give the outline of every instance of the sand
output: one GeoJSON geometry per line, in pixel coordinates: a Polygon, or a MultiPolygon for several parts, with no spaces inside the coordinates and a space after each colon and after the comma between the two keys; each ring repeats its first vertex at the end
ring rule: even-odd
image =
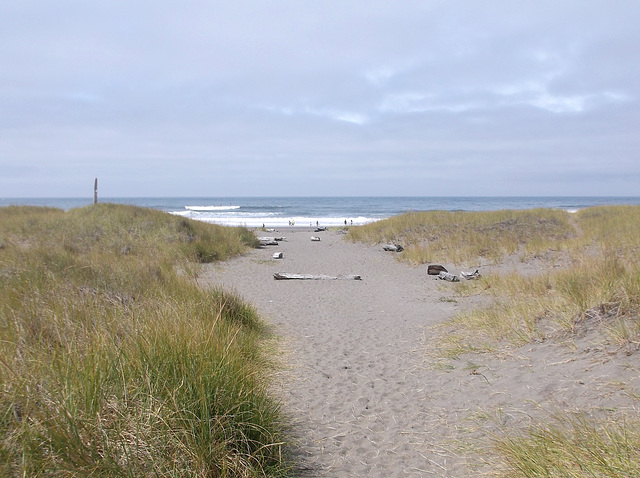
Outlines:
{"type": "MultiPolygon", "coordinates": [[[[486,303],[487,297],[460,298],[455,295],[457,284],[438,280],[426,274],[426,266],[414,267],[397,261],[395,253],[384,251],[380,245],[349,244],[337,230],[318,232],[305,228],[289,228],[266,234],[286,237],[280,244],[257,249],[245,256],[209,267],[201,280],[206,286],[221,286],[252,303],[281,339],[279,345],[285,366],[274,382],[274,393],[283,400],[283,410],[291,423],[296,461],[295,476],[344,477],[388,477],[413,476],[472,477],[495,468],[487,451],[493,437],[524,427],[532,419],[556,410],[586,409],[606,413],[630,410],[634,404],[629,392],[639,392],[638,353],[592,346],[589,333],[568,346],[552,341],[533,344],[499,355],[471,355],[448,361],[435,360],[429,349],[433,346],[433,326],[463,310],[486,303]],[[301,274],[360,275],[363,280],[273,280],[275,271],[301,274]],[[273,252],[283,252],[283,259],[272,259],[273,252]],[[321,241],[310,241],[311,236],[319,236],[321,241]]],[[[501,267],[536,268],[536,264],[513,264],[501,267]]],[[[445,264],[454,273],[460,270],[445,264]]],[[[487,265],[480,272],[490,272],[487,265]]]]}

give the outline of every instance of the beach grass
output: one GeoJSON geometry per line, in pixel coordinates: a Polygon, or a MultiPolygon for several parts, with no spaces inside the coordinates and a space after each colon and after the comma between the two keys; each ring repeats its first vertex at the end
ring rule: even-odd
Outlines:
{"type": "Polygon", "coordinates": [[[507,255],[516,253],[524,247],[529,255],[544,251],[549,240],[563,240],[573,237],[576,232],[566,212],[548,209],[534,209],[522,211],[508,210],[487,212],[441,211],[411,212],[380,221],[349,229],[348,239],[368,243],[393,243],[403,245],[402,260],[418,264],[433,262],[448,262],[456,264],[475,264],[479,258],[494,262],[500,261],[507,255]]]}
{"type": "Polygon", "coordinates": [[[286,476],[286,466],[282,454],[282,422],[279,404],[266,393],[270,360],[262,345],[268,333],[252,307],[222,290],[205,290],[196,284],[199,264],[230,258],[256,245],[254,235],[246,229],[215,226],[138,207],[100,204],[65,212],[55,209],[24,207],[0,207],[0,476],[134,476],[175,477],[180,476],[225,477],[286,476]]]}
{"type": "Polygon", "coordinates": [[[551,478],[558,477],[577,478],[588,477],[611,478],[640,476],[640,461],[637,456],[640,445],[640,424],[637,419],[613,419],[596,422],[584,414],[565,413],[557,413],[546,422],[534,424],[526,433],[500,437],[494,440],[500,459],[491,463],[494,470],[493,476],[505,478],[551,478]]]}

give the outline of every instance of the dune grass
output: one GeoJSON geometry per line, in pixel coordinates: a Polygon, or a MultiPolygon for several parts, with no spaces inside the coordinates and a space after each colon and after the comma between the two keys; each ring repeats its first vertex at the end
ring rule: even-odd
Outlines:
{"type": "MultiPolygon", "coordinates": [[[[600,344],[613,352],[622,348],[629,353],[637,352],[640,347],[640,206],[589,207],[575,214],[548,210],[453,213],[440,212],[412,213],[358,228],[349,228],[350,239],[372,243],[393,242],[407,245],[399,260],[420,264],[429,262],[465,265],[484,263],[497,264],[509,257],[525,262],[533,258],[541,262],[540,273],[524,275],[514,271],[482,275],[482,280],[457,283],[459,294],[490,294],[493,299],[491,305],[458,315],[441,325],[431,345],[441,357],[457,358],[462,354],[496,352],[541,340],[556,339],[568,344],[583,331],[600,331],[600,344]]],[[[640,436],[637,431],[640,424],[640,416],[633,415],[607,421],[579,412],[574,415],[563,413],[535,423],[531,428],[516,435],[507,435],[494,439],[493,475],[505,478],[528,477],[605,477],[640,476],[640,436]]]]}
{"type": "Polygon", "coordinates": [[[575,236],[575,231],[570,222],[568,215],[562,211],[544,209],[522,211],[506,210],[480,213],[457,211],[453,212],[443,211],[412,212],[362,226],[349,229],[349,240],[371,243],[398,243],[403,245],[402,259],[409,262],[420,264],[431,262],[448,262],[456,264],[474,263],[480,258],[495,262],[500,261],[505,255],[514,254],[524,247],[528,253],[534,254],[544,249],[550,240],[562,240],[575,236]]]}
{"type": "Polygon", "coordinates": [[[535,424],[526,434],[503,437],[496,442],[497,449],[500,453],[501,459],[493,463],[496,468],[494,476],[506,478],[553,478],[557,477],[576,478],[590,477],[605,478],[635,477],[640,475],[640,461],[637,456],[640,445],[640,423],[637,419],[625,419],[596,422],[583,414],[574,414],[562,413],[551,418],[548,422],[535,424]]]}
{"type": "Polygon", "coordinates": [[[255,236],[246,229],[215,226],[136,207],[100,204],[66,212],[47,208],[11,207],[0,208],[0,476],[81,476],[228,477],[285,476],[286,466],[282,456],[281,417],[278,403],[266,393],[269,360],[262,346],[266,331],[253,308],[221,290],[205,291],[194,282],[200,263],[226,259],[255,245],[255,236]]]}

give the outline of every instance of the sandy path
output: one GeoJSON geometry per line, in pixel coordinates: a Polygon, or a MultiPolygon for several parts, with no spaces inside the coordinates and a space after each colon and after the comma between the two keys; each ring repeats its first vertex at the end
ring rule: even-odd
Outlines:
{"type": "MultiPolygon", "coordinates": [[[[445,300],[456,285],[433,279],[423,267],[416,268],[397,262],[393,253],[383,251],[381,247],[347,243],[336,231],[319,232],[296,228],[277,232],[287,238],[278,245],[252,251],[249,255],[210,268],[201,280],[237,293],[253,305],[284,339],[283,345],[290,368],[278,382],[278,394],[283,398],[285,411],[293,420],[300,464],[295,476],[362,477],[428,476],[471,477],[469,466],[478,472],[482,462],[467,444],[474,440],[485,444],[487,431],[519,423],[549,403],[577,403],[581,400],[604,406],[621,395],[596,393],[585,399],[584,389],[601,389],[619,368],[628,368],[628,363],[594,360],[592,353],[567,358],[567,350],[548,343],[518,352],[518,360],[506,361],[495,358],[473,358],[475,364],[482,362],[479,375],[469,372],[477,367],[462,359],[450,367],[433,369],[427,361],[424,338],[430,326],[450,316],[465,306],[461,301],[445,300]],[[273,280],[273,272],[338,275],[359,274],[363,280],[273,280]],[[496,421],[479,418],[486,412],[496,415],[496,421]],[[274,251],[283,251],[284,259],[271,259],[274,251]],[[309,240],[312,234],[322,237],[320,243],[309,240]]],[[[634,364],[629,380],[638,378],[637,368],[634,364]]]]}

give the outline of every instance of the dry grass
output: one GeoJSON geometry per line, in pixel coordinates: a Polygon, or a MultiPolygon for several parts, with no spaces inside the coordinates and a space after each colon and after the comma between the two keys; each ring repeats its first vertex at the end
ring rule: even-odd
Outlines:
{"type": "Polygon", "coordinates": [[[524,435],[506,436],[497,440],[496,444],[500,459],[492,464],[496,469],[494,475],[506,478],[551,478],[558,477],[577,478],[588,477],[609,478],[632,477],[640,476],[640,461],[637,456],[640,445],[640,423],[635,419],[626,419],[595,422],[583,414],[571,415],[565,413],[552,417],[548,422],[535,425],[524,435]]]}
{"type": "Polygon", "coordinates": [[[482,213],[437,211],[409,213],[363,226],[349,229],[349,240],[371,243],[401,243],[406,250],[402,253],[402,259],[412,263],[445,262],[463,265],[476,262],[480,258],[493,262],[498,262],[508,255],[516,253],[524,248],[528,254],[535,254],[545,250],[550,241],[560,242],[574,236],[575,232],[566,213],[554,210],[537,209],[528,211],[516,211],[508,210],[482,213]]]}

